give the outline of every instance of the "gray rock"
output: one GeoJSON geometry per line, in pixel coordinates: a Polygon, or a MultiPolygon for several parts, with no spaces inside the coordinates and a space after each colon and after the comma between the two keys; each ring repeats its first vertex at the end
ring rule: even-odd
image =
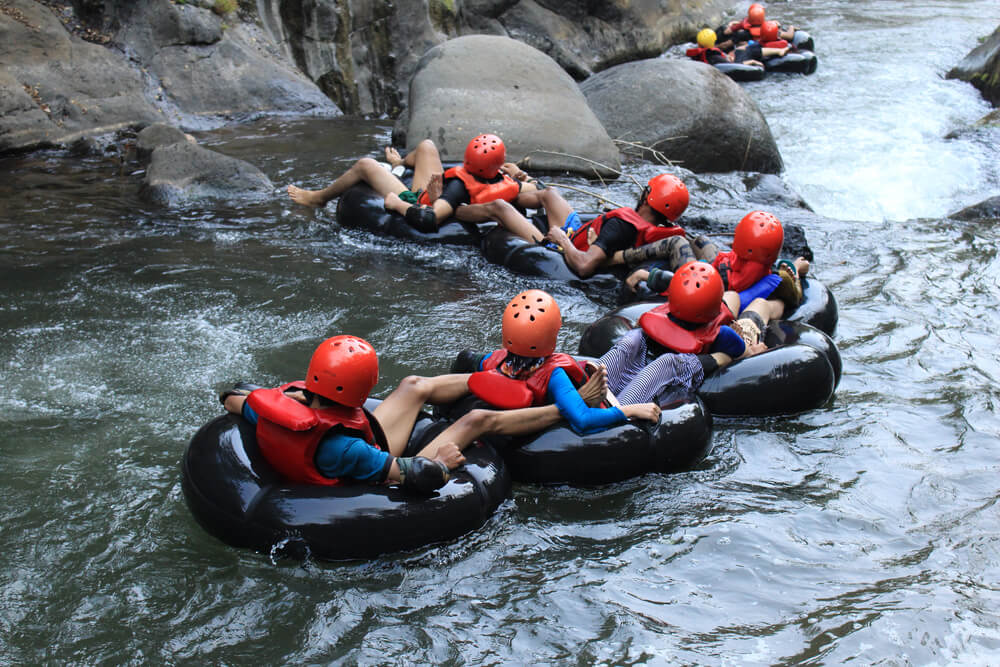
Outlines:
{"type": "Polygon", "coordinates": [[[604,3],[579,0],[400,0],[390,3],[375,3],[362,0],[256,0],[262,23],[280,48],[347,113],[397,115],[407,104],[407,85],[424,51],[451,38],[472,34],[506,35],[542,50],[578,79],[617,63],[659,54],[672,44],[691,39],[700,27],[717,24],[732,5],[732,0],[687,0],[683,3],[658,0],[612,0],[604,3]]]}
{"type": "Polygon", "coordinates": [[[69,146],[82,137],[93,137],[167,121],[193,128],[202,128],[266,113],[338,115],[340,111],[321,90],[284,58],[257,25],[239,23],[229,27],[211,10],[167,0],[110,0],[80,5],[82,13],[105,28],[120,27],[115,34],[82,33],[110,44],[115,48],[88,42],[67,31],[63,19],[81,33],[80,23],[68,7],[58,15],[43,3],[26,0],[4,0],[0,20],[0,152],[30,149],[45,146],[69,146]]]}
{"type": "Polygon", "coordinates": [[[950,215],[947,217],[957,220],[967,221],[986,220],[1000,220],[1000,196],[995,196],[950,215]]]}
{"type": "Polygon", "coordinates": [[[0,14],[0,152],[58,145],[68,145],[85,135],[99,135],[163,120],[164,116],[145,99],[142,78],[125,60],[108,49],[70,35],[56,16],[44,5],[28,0],[5,0],[6,11],[0,14]]]}
{"type": "Polygon", "coordinates": [[[148,126],[137,135],[135,147],[137,158],[144,163],[148,162],[156,148],[180,142],[196,143],[195,139],[190,135],[173,126],[158,123],[148,126]]]}
{"type": "Polygon", "coordinates": [[[205,127],[217,118],[245,118],[262,113],[289,112],[298,114],[317,113],[325,115],[339,115],[339,110],[322,91],[279,55],[276,49],[269,47],[260,30],[249,24],[239,24],[225,28],[221,18],[209,10],[189,5],[178,5],[166,0],[152,0],[137,5],[117,38],[128,45],[134,57],[142,63],[150,85],[163,109],[172,113],[176,121],[189,128],[205,127]]]}
{"type": "Polygon", "coordinates": [[[628,63],[610,68],[584,81],[580,86],[591,108],[614,138],[634,142],[656,151],[687,169],[697,172],[747,171],[778,173],[783,169],[783,162],[766,120],[756,104],[741,87],[711,66],[689,60],[659,58],[628,63]]]}
{"type": "Polygon", "coordinates": [[[202,147],[190,141],[183,140],[156,147],[153,151],[142,190],[143,197],[152,202],[164,206],[177,207],[204,200],[224,200],[259,201],[274,194],[274,186],[268,177],[251,164],[202,147]]]}
{"type": "Polygon", "coordinates": [[[540,171],[566,171],[613,176],[620,167],[619,151],[591,110],[573,79],[547,55],[525,44],[506,37],[477,35],[454,39],[433,48],[424,55],[411,82],[409,115],[406,124],[406,145],[412,148],[423,139],[430,138],[437,144],[445,161],[461,161],[469,140],[480,133],[492,132],[505,140],[509,160],[540,171]]]}
{"type": "Polygon", "coordinates": [[[1000,106],[1000,27],[998,27],[985,41],[974,49],[956,66],[948,72],[947,78],[956,78],[971,83],[980,90],[983,96],[995,106],[1000,106]]]}

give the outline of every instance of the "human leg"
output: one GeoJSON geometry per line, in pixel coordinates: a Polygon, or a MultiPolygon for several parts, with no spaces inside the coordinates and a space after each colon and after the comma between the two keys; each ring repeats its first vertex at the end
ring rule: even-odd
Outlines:
{"type": "Polygon", "coordinates": [[[430,458],[436,457],[439,448],[449,443],[453,443],[461,450],[483,435],[490,434],[513,436],[536,433],[556,423],[561,418],[558,409],[554,404],[543,406],[504,411],[477,409],[468,412],[433,439],[418,455],[430,458]]]}
{"type": "Polygon", "coordinates": [[[572,207],[555,187],[548,187],[542,190],[522,191],[515,200],[518,205],[527,209],[537,209],[541,208],[545,210],[548,223],[550,227],[563,227],[569,217],[574,211],[572,207]]]}
{"type": "Polygon", "coordinates": [[[692,392],[700,385],[704,378],[703,367],[697,356],[692,354],[681,354],[667,353],[659,356],[639,371],[618,396],[623,406],[650,402],[669,388],[679,391],[692,392]]]}
{"type": "Polygon", "coordinates": [[[437,404],[454,402],[468,393],[468,374],[451,374],[432,377],[411,376],[404,378],[398,387],[372,412],[387,438],[391,453],[395,456],[401,455],[405,449],[417,417],[425,403],[437,404]]]}
{"type": "MultiPolygon", "coordinates": [[[[412,189],[415,191],[419,189],[426,189],[432,177],[442,175],[444,171],[439,152],[433,141],[429,139],[424,139],[405,158],[404,163],[413,169],[412,189]]],[[[441,195],[439,191],[432,201],[441,195]]]]}
{"type": "Polygon", "coordinates": [[[293,185],[288,186],[287,191],[290,197],[294,202],[313,207],[321,207],[333,199],[339,196],[349,188],[361,182],[367,183],[371,187],[381,196],[403,192],[407,188],[401,181],[374,159],[365,157],[358,160],[343,174],[326,187],[320,190],[306,190],[293,185]]]}
{"type": "Polygon", "coordinates": [[[633,329],[615,343],[613,347],[599,359],[599,363],[606,368],[608,389],[617,396],[641,370],[645,366],[647,350],[646,339],[641,329],[633,329]]]}
{"type": "Polygon", "coordinates": [[[480,222],[486,220],[495,220],[507,231],[529,242],[535,243],[544,239],[544,234],[527,218],[511,204],[502,200],[496,200],[488,203],[462,206],[456,211],[456,217],[460,220],[471,222],[480,222]]]}

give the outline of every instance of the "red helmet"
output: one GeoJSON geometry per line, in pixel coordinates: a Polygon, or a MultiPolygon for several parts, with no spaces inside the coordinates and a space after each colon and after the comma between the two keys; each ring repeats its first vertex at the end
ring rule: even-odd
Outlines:
{"type": "Polygon", "coordinates": [[[773,42],[779,40],[780,26],[777,21],[770,20],[764,22],[761,26],[761,31],[760,35],[762,43],[773,42]]]}
{"type": "Polygon", "coordinates": [[[758,3],[754,3],[749,7],[747,15],[750,25],[757,26],[762,25],[765,19],[765,11],[764,6],[758,3]]]}
{"type": "Polygon", "coordinates": [[[464,155],[464,165],[466,170],[472,174],[485,179],[489,179],[495,177],[506,160],[505,147],[503,141],[497,136],[493,134],[481,134],[469,142],[464,155]]]}
{"type": "Polygon", "coordinates": [[[698,261],[691,261],[679,268],[675,273],[669,286],[668,295],[670,313],[687,322],[702,323],[710,322],[718,316],[724,292],[723,281],[717,270],[709,263],[698,261]]]}
{"type": "Polygon", "coordinates": [[[340,335],[325,340],[318,346],[311,359],[306,378],[306,389],[318,395],[340,404],[352,407],[360,407],[364,402],[378,381],[378,361],[374,348],[366,341],[358,337],[347,335],[340,335]]]}
{"type": "Polygon", "coordinates": [[[660,213],[672,222],[677,220],[686,208],[689,202],[689,193],[684,183],[676,176],[669,174],[660,174],[649,181],[646,201],[652,208],[660,213]]]}
{"type": "Polygon", "coordinates": [[[559,308],[554,299],[547,293],[541,290],[533,289],[518,294],[508,305],[503,315],[502,326],[503,347],[513,353],[524,357],[543,357],[552,354],[555,350],[558,333],[561,327],[561,316],[559,308]]]}
{"type": "Polygon", "coordinates": [[[746,215],[736,227],[733,245],[733,249],[737,256],[743,259],[756,261],[769,265],[776,261],[783,245],[783,229],[780,221],[772,214],[762,211],[755,211],[746,215]]]}

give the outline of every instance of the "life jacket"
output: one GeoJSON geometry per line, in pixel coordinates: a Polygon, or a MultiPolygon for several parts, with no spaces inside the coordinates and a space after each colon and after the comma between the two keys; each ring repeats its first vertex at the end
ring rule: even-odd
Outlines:
{"type": "Polygon", "coordinates": [[[734,320],[733,315],[725,304],[721,302],[719,314],[711,321],[692,330],[686,328],[670,318],[670,305],[669,301],[645,313],[639,318],[639,325],[648,336],[664,347],[676,352],[699,354],[708,350],[716,338],[721,326],[734,320]]]}
{"type": "Polygon", "coordinates": [[[764,48],[770,48],[781,49],[789,46],[789,43],[785,40],[778,39],[780,40],[763,43],[760,45],[764,48]]]}
{"type": "Polygon", "coordinates": [[[687,56],[695,60],[709,64],[714,64],[709,60],[709,55],[713,54],[724,60],[728,60],[724,52],[720,49],[712,47],[713,48],[706,48],[698,47],[696,48],[690,48],[685,51],[687,56]]]}
{"type": "Polygon", "coordinates": [[[256,435],[260,452],[272,467],[289,481],[296,483],[323,485],[336,485],[341,483],[341,479],[324,477],[315,465],[315,456],[318,445],[331,429],[339,427],[363,439],[377,449],[389,451],[380,430],[378,439],[364,409],[338,405],[320,409],[313,409],[288,396],[285,391],[306,389],[304,382],[292,382],[276,388],[254,390],[246,400],[258,416],[256,435]]]}
{"type": "Polygon", "coordinates": [[[612,218],[618,218],[633,226],[637,231],[636,239],[633,247],[637,247],[657,241],[661,239],[685,234],[684,229],[676,225],[668,226],[660,226],[648,221],[641,216],[632,208],[622,207],[603,214],[581,225],[571,237],[571,241],[576,248],[585,252],[590,246],[588,239],[588,230],[593,229],[598,236],[603,223],[612,218]]]}
{"type": "Polygon", "coordinates": [[[727,290],[739,291],[746,290],[772,271],[770,265],[751,260],[746,260],[738,257],[734,251],[719,253],[712,262],[713,266],[719,271],[727,290]]]}
{"type": "Polygon", "coordinates": [[[483,370],[472,374],[469,379],[468,385],[471,392],[491,405],[504,409],[515,409],[548,404],[547,394],[549,381],[553,372],[558,368],[564,369],[577,387],[586,382],[587,377],[581,364],[569,355],[562,353],[555,353],[547,357],[542,365],[526,379],[520,380],[509,378],[497,369],[507,356],[507,350],[502,349],[494,352],[481,362],[483,370]]]}
{"type": "Polygon", "coordinates": [[[467,171],[463,164],[446,170],[444,174],[444,178],[460,178],[468,191],[471,204],[481,204],[499,200],[510,202],[517,198],[520,193],[520,183],[506,174],[502,174],[502,179],[494,183],[484,182],[467,171]]]}

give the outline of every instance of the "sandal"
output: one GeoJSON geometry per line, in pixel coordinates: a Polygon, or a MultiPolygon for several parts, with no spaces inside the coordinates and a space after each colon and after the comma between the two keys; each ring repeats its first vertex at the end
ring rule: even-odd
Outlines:
{"type": "Polygon", "coordinates": [[[777,273],[781,278],[781,284],[776,288],[774,293],[777,298],[784,302],[786,309],[791,310],[797,307],[801,304],[803,297],[803,291],[797,267],[789,260],[783,259],[778,262],[777,273]]]}

